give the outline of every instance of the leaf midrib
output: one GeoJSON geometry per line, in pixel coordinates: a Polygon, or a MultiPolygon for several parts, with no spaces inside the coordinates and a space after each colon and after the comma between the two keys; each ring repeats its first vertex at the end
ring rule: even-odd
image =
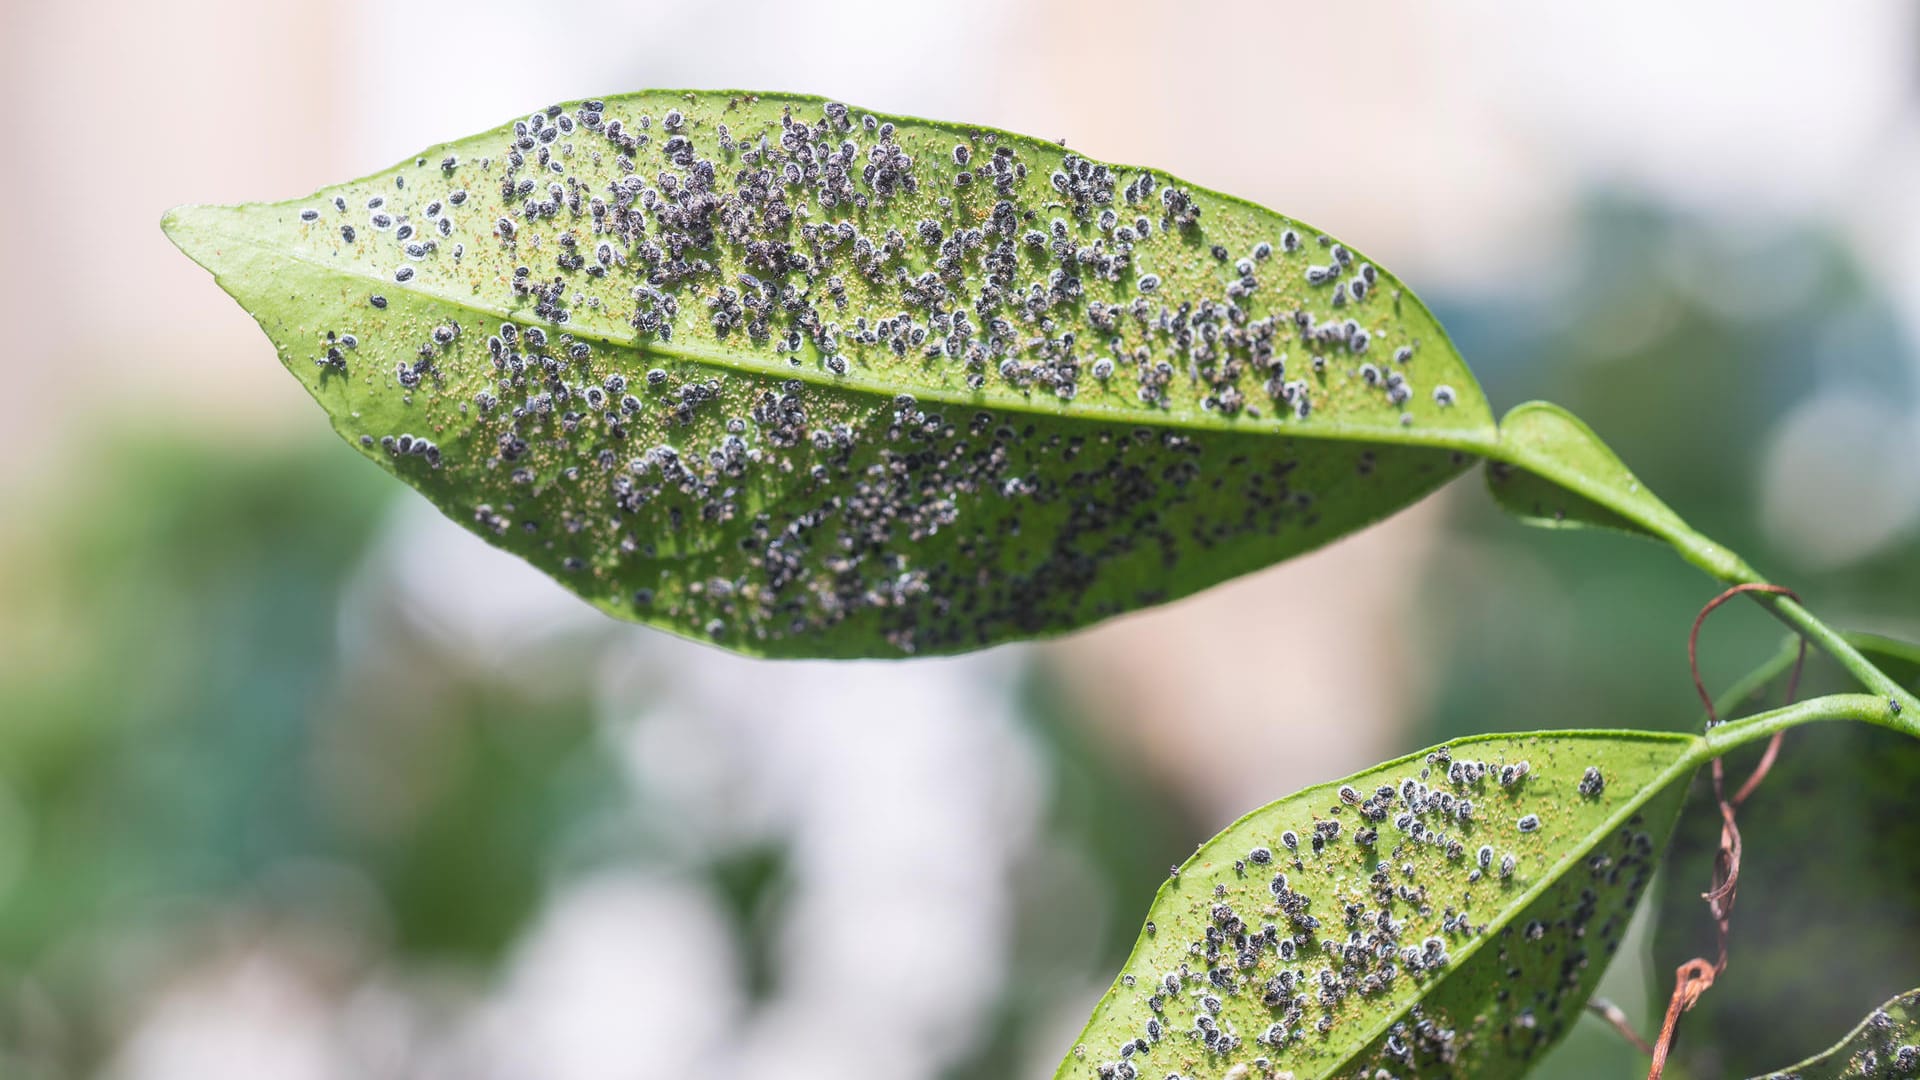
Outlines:
{"type": "MultiPolygon", "coordinates": [[[[880,380],[831,375],[809,367],[770,369],[740,362],[752,354],[699,345],[641,342],[535,319],[542,326],[607,347],[675,359],[776,380],[795,379],[811,385],[887,399],[909,391],[916,400],[1063,419],[1201,430],[1255,437],[1360,442],[1454,450],[1485,456],[1499,448],[1498,429],[1490,423],[1483,429],[1422,429],[1308,420],[1303,428],[1274,429],[1254,428],[1209,417],[1180,414],[1147,414],[1077,399],[1071,408],[1048,408],[1037,405],[1031,395],[1021,400],[986,399],[950,390],[916,387],[908,391],[880,380]]],[[[393,287],[387,279],[312,257],[244,235],[210,228],[202,221],[176,217],[193,233],[234,243],[307,267],[326,275],[393,287]]],[[[411,295],[428,297],[438,303],[489,318],[527,322],[523,315],[492,305],[401,285],[411,295]]],[[[227,283],[228,273],[179,240],[173,227],[166,230],[187,255],[212,273],[225,291],[241,299],[227,283]]],[[[232,205],[197,205],[178,208],[174,213],[201,210],[232,211],[278,205],[255,203],[232,205]]]]}

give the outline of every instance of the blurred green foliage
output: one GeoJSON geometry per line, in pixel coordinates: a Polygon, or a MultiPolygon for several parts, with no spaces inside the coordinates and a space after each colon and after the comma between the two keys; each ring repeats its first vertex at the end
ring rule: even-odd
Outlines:
{"type": "Polygon", "coordinates": [[[122,980],[161,973],[196,948],[209,907],[227,905],[329,922],[357,913],[325,889],[275,887],[290,869],[331,866],[377,899],[365,922],[341,928],[375,948],[456,963],[487,964],[516,936],[537,900],[542,869],[563,829],[612,792],[608,770],[590,759],[590,701],[569,681],[542,698],[406,651],[417,645],[401,634],[388,670],[406,672],[404,688],[345,684],[338,612],[390,493],[378,474],[328,449],[237,449],[147,435],[97,448],[76,489],[10,550],[4,588],[14,634],[0,678],[0,782],[15,804],[13,887],[0,891],[0,966],[56,1004],[55,1030],[13,1033],[2,1045],[55,1045],[56,1058],[90,1065],[110,1037],[101,1027],[130,990],[122,980]],[[127,971],[125,941],[157,942],[147,970],[127,971]]]}

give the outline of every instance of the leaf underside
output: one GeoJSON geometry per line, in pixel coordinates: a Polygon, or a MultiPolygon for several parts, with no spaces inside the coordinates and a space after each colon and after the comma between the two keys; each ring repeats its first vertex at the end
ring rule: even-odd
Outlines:
{"type": "Polygon", "coordinates": [[[1519,1076],[1573,1026],[1610,958],[1658,861],[1699,742],[1688,735],[1576,732],[1472,737],[1295,794],[1249,814],[1201,847],[1160,890],[1132,956],[1055,1075],[1067,1078],[1230,1080],[1271,1076],[1318,1077],[1519,1076]],[[1502,784],[1503,771],[1525,761],[1525,776],[1502,784]],[[1458,817],[1461,799],[1472,805],[1465,823],[1458,817]]]}
{"type": "Polygon", "coordinates": [[[1787,1069],[1766,1075],[1762,1080],[1855,1080],[1872,1080],[1920,1077],[1920,988],[1896,996],[1867,1017],[1842,1041],[1827,1051],[1787,1069]]]}
{"type": "Polygon", "coordinates": [[[1320,545],[1417,499],[1455,475],[1496,438],[1481,391],[1429,312],[1390,275],[1296,220],[1143,169],[1095,164],[1054,144],[989,129],[865,114],[803,96],[658,91],[551,108],[481,135],[435,147],[394,169],[289,202],[175,209],[164,228],[258,320],[346,440],[491,543],[516,553],[607,612],[753,654],[850,656],[948,652],[1061,631],[1196,590],[1320,545]]]}
{"type": "Polygon", "coordinates": [[[1641,483],[1585,423],[1555,404],[1531,401],[1515,407],[1500,422],[1501,441],[1508,457],[1554,470],[1554,476],[1546,476],[1509,461],[1491,462],[1486,470],[1487,485],[1499,505],[1524,523],[1547,528],[1600,528],[1646,538],[1656,537],[1641,521],[1677,521],[1671,511],[1641,483]],[[1633,518],[1575,492],[1574,486],[1583,481],[1607,493],[1617,504],[1633,508],[1633,518]]]}

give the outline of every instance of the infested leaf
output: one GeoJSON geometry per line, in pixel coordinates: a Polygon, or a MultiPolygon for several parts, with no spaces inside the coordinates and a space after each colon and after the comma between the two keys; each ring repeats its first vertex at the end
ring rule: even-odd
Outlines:
{"type": "Polygon", "coordinates": [[[1298,793],[1248,814],[1201,847],[1160,889],[1133,954],[1056,1073],[1057,1080],[1232,1080],[1289,1074],[1298,1079],[1341,1076],[1518,1077],[1573,1026],[1610,959],[1654,870],[1689,773],[1702,757],[1703,741],[1692,736],[1634,732],[1558,732],[1470,737],[1298,793]]]}
{"type": "Polygon", "coordinates": [[[1487,485],[1500,506],[1525,523],[1548,528],[1600,528],[1656,539],[1659,526],[1680,520],[1641,483],[1585,423],[1555,404],[1535,401],[1511,409],[1499,424],[1506,460],[1491,463],[1486,471],[1487,485]],[[1605,504],[1588,495],[1605,498],[1605,504]]]}
{"type": "Polygon", "coordinates": [[[1920,1076],[1920,988],[1894,997],[1872,1013],[1840,1042],[1825,1052],[1784,1070],[1768,1074],[1758,1080],[1856,1080],[1875,1080],[1920,1076]]]}
{"type": "Polygon", "coordinates": [[[388,171],[282,203],[181,207],[166,217],[166,232],[255,317],[346,440],[491,543],[518,554],[607,612],[754,654],[846,656],[952,652],[1071,628],[1182,595],[1318,546],[1421,498],[1496,443],[1492,416],[1474,380],[1427,309],[1390,274],[1300,222],[1149,170],[1095,163],[1052,143],[978,127],[872,115],[802,96],[653,91],[543,110],[490,132],[435,147],[388,171]]]}

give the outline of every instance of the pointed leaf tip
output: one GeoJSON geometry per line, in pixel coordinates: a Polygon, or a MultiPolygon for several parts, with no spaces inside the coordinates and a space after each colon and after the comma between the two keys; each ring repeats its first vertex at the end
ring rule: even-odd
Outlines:
{"type": "Polygon", "coordinates": [[[237,208],[215,204],[184,204],[168,209],[162,216],[161,227],[170,242],[197,264],[216,274],[222,272],[219,265],[222,238],[233,236],[237,208]]]}

